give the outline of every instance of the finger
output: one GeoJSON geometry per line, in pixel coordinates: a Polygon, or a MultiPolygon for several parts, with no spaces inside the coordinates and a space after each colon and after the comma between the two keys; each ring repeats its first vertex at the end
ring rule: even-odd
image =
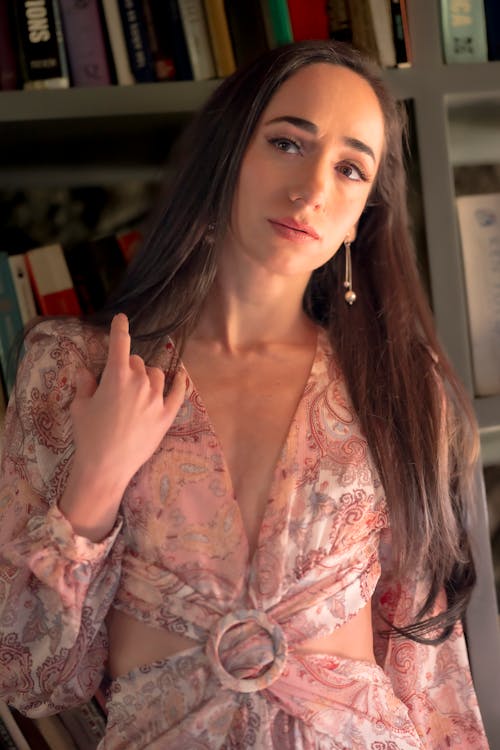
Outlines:
{"type": "Polygon", "coordinates": [[[130,354],[130,345],[129,324],[127,316],[122,313],[119,313],[112,319],[110,328],[108,358],[107,357],[106,367],[108,366],[119,368],[128,366],[130,354]]]}
{"type": "Polygon", "coordinates": [[[160,368],[147,366],[146,370],[149,377],[151,388],[156,391],[163,393],[165,382],[165,374],[160,368]]]}
{"type": "Polygon", "coordinates": [[[146,367],[143,359],[140,355],[132,354],[129,358],[129,367],[136,372],[144,374],[146,371],[146,367]]]}
{"type": "Polygon", "coordinates": [[[97,388],[97,381],[94,375],[87,369],[82,367],[77,370],[75,374],[75,388],[76,386],[75,398],[88,398],[94,395],[97,388]]]}
{"type": "Polygon", "coordinates": [[[168,429],[174,420],[177,413],[185,398],[186,386],[186,374],[181,369],[174,376],[170,390],[164,400],[164,410],[168,429]]]}

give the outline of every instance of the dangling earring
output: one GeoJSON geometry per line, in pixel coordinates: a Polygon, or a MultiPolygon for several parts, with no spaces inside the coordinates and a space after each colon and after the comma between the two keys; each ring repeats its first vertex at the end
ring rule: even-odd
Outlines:
{"type": "Polygon", "coordinates": [[[350,306],[355,302],[357,295],[352,289],[352,275],[351,252],[351,242],[347,237],[344,241],[345,253],[345,273],[344,288],[347,290],[344,295],[344,299],[350,306]]]}

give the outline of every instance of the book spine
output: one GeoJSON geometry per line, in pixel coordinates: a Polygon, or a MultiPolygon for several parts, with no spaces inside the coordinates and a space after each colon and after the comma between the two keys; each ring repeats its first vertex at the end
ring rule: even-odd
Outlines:
{"type": "Polygon", "coordinates": [[[373,29],[379,60],[381,65],[388,68],[396,66],[396,54],[393,36],[392,23],[392,18],[390,4],[390,0],[383,0],[383,3],[378,0],[369,0],[371,23],[373,29]]]}
{"type": "Polygon", "coordinates": [[[33,291],[41,313],[45,315],[81,315],[81,310],[61,245],[51,245],[28,251],[25,257],[33,291]]]}
{"type": "Polygon", "coordinates": [[[18,75],[17,74],[17,62],[15,49],[13,20],[9,9],[8,0],[0,0],[0,90],[13,90],[17,88],[18,75]]]}
{"type": "Polygon", "coordinates": [[[327,4],[322,0],[309,0],[307,6],[300,0],[288,0],[288,8],[292,31],[293,40],[298,41],[312,39],[329,39],[329,27],[327,9],[327,4]]]}
{"type": "Polygon", "coordinates": [[[20,65],[25,89],[38,88],[65,88],[69,86],[69,80],[66,56],[64,47],[61,24],[57,0],[15,0],[15,15],[18,32],[20,53],[20,65]]]}
{"type": "Polygon", "coordinates": [[[179,8],[178,0],[165,0],[167,15],[168,13],[168,27],[166,30],[169,35],[171,43],[174,60],[176,80],[193,80],[193,73],[188,50],[179,8]]]}
{"type": "Polygon", "coordinates": [[[23,324],[26,325],[30,320],[36,316],[36,307],[27,269],[24,255],[21,254],[9,256],[9,263],[17,298],[19,308],[23,324]]]}
{"type": "MultiPolygon", "coordinates": [[[[30,750],[30,746],[24,736],[9,708],[5,702],[0,701],[0,717],[4,725],[8,731],[13,742],[14,742],[14,750],[30,750]]],[[[3,749],[3,746],[0,742],[0,745],[3,749]]]]}
{"type": "Polygon", "coordinates": [[[444,56],[445,63],[462,63],[487,61],[488,57],[485,16],[483,0],[471,0],[466,3],[458,3],[453,0],[441,0],[441,20],[444,56]]]}
{"type": "Polygon", "coordinates": [[[270,40],[270,46],[274,47],[279,46],[293,42],[293,35],[288,6],[286,0],[267,0],[272,33],[272,40],[270,40]]]}
{"type": "Polygon", "coordinates": [[[105,44],[97,0],[60,0],[61,12],[65,42],[69,60],[72,84],[76,86],[102,86],[111,84],[111,77],[106,55],[105,44]]]}
{"type": "Polygon", "coordinates": [[[179,9],[193,74],[194,80],[205,80],[216,77],[216,72],[207,23],[204,12],[202,0],[179,0],[179,9]]]}
{"type": "Polygon", "coordinates": [[[102,8],[114,65],[117,83],[120,85],[131,85],[135,83],[130,64],[120,12],[118,4],[118,0],[102,0],[102,8]]]}
{"type": "Polygon", "coordinates": [[[369,0],[348,0],[349,15],[351,20],[353,37],[352,40],[353,45],[364,52],[373,59],[380,63],[380,58],[372,22],[369,0]]]}
{"type": "Polygon", "coordinates": [[[18,335],[23,330],[23,324],[12,277],[7,253],[2,251],[0,257],[0,358],[7,395],[9,395],[14,383],[14,376],[11,365],[12,348],[18,335]]]}
{"type": "Polygon", "coordinates": [[[327,9],[329,28],[329,34],[331,38],[348,43],[352,43],[352,27],[347,0],[328,0],[327,5],[327,9]]]}
{"type": "Polygon", "coordinates": [[[147,35],[146,26],[141,3],[137,0],[118,0],[119,7],[131,69],[135,80],[138,83],[152,82],[156,80],[153,61],[147,35]]]}
{"type": "Polygon", "coordinates": [[[411,50],[406,15],[405,0],[390,0],[393,38],[396,56],[396,63],[398,67],[405,67],[411,65],[411,50]]]}
{"type": "Polygon", "coordinates": [[[163,0],[143,0],[143,8],[148,40],[154,64],[156,77],[159,81],[168,80],[173,80],[175,77],[175,67],[172,50],[166,30],[167,20],[165,16],[165,5],[163,0]]]}
{"type": "Polygon", "coordinates": [[[486,26],[488,51],[488,60],[500,60],[500,5],[499,0],[484,0],[484,6],[486,26]]]}
{"type": "Polygon", "coordinates": [[[456,202],[462,249],[470,332],[475,392],[478,396],[500,394],[500,199],[500,193],[490,194],[457,197],[456,202]]]}
{"type": "Polygon", "coordinates": [[[236,70],[236,65],[232,43],[224,4],[224,0],[205,0],[205,9],[215,62],[217,76],[224,77],[231,75],[236,70]]]}
{"type": "Polygon", "coordinates": [[[260,54],[268,50],[270,33],[266,28],[270,20],[263,6],[266,0],[252,0],[238,5],[234,2],[226,2],[225,7],[229,29],[233,43],[233,50],[235,55],[237,66],[244,65],[253,60],[260,54]]]}

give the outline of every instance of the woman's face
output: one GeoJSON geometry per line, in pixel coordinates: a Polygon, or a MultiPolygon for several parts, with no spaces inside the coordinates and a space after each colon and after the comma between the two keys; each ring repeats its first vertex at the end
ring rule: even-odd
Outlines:
{"type": "Polygon", "coordinates": [[[354,239],[356,225],[372,188],[384,147],[384,122],[378,98],[366,80],[347,68],[319,62],[302,68],[282,85],[263,112],[243,159],[232,208],[231,224],[222,251],[231,253],[232,260],[243,255],[275,274],[286,275],[303,274],[305,278],[334,255],[346,237],[354,239]]]}

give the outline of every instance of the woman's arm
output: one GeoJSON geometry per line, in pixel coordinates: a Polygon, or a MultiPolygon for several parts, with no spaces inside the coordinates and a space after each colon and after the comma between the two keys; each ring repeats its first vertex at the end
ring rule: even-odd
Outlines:
{"type": "Polygon", "coordinates": [[[69,324],[46,322],[38,325],[27,339],[27,352],[18,373],[15,395],[11,400],[6,417],[4,449],[0,487],[0,696],[29,714],[49,713],[89,698],[101,680],[107,653],[105,619],[119,582],[122,542],[118,512],[121,498],[130,478],[151,454],[170,425],[164,414],[175,415],[185,389],[177,384],[164,402],[159,371],[153,387],[147,388],[144,379],[150,381],[147,367],[131,358],[135,371],[124,374],[125,350],[130,347],[126,317],[119,315],[110,336],[109,353],[102,333],[93,333],[78,323],[69,324]],[[99,388],[95,378],[105,365],[99,388]]]}

